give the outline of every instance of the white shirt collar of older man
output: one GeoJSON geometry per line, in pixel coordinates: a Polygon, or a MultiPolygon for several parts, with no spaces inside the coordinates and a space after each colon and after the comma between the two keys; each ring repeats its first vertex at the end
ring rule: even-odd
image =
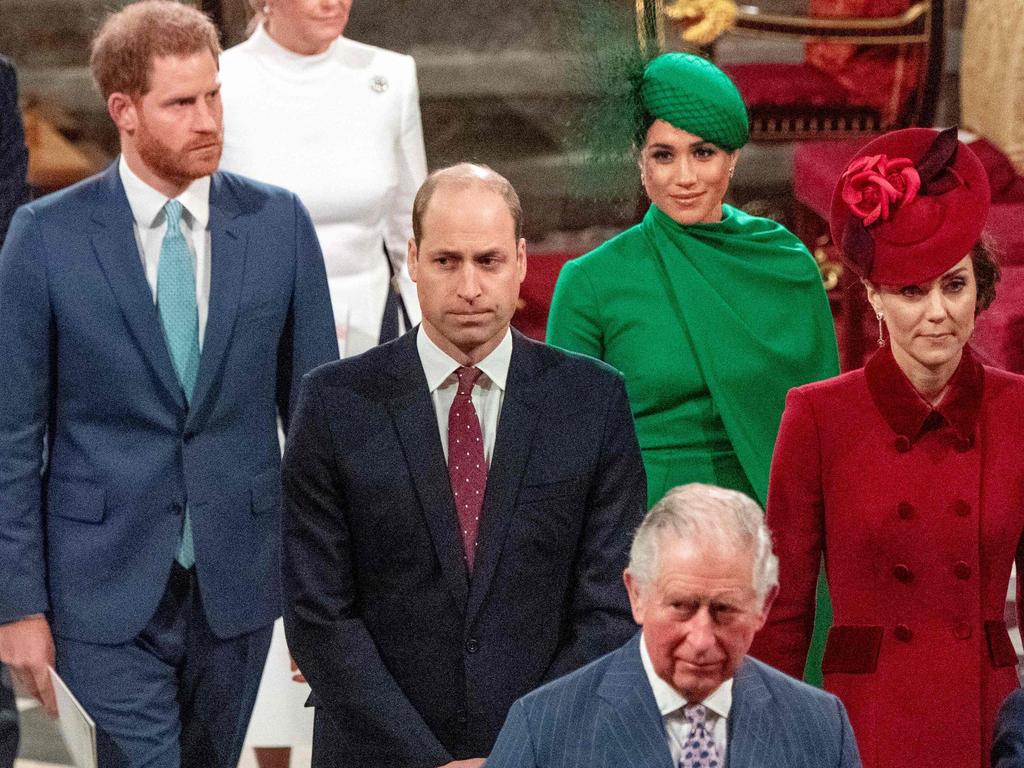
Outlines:
{"type": "MultiPolygon", "coordinates": [[[[123,155],[119,159],[119,173],[136,225],[144,229],[152,229],[163,223],[160,218],[164,207],[169,198],[148,184],[132,171],[123,155]]],[[[194,232],[206,229],[209,219],[210,176],[206,176],[195,180],[176,198],[182,205],[187,214],[188,227],[194,232]]]]}
{"type": "MultiPolygon", "coordinates": [[[[676,764],[681,760],[681,750],[689,735],[689,726],[682,713],[683,708],[690,702],[655,672],[652,661],[648,652],[645,638],[641,634],[640,645],[641,661],[665,727],[670,751],[676,764]]],[[[729,678],[701,702],[708,710],[709,726],[722,758],[725,759],[727,743],[727,721],[731,708],[733,679],[729,678]]]]}

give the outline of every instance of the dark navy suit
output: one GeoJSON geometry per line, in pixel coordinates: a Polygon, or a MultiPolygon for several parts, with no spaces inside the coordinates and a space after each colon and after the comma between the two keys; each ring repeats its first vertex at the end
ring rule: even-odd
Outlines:
{"type": "Polygon", "coordinates": [[[19,106],[16,73],[12,64],[0,55],[0,246],[2,246],[8,226],[16,208],[28,200],[28,192],[26,183],[27,167],[27,151],[19,106]]]}
{"type": "Polygon", "coordinates": [[[292,653],[312,687],[315,706],[314,765],[393,768],[433,767],[453,759],[486,756],[513,701],[538,685],[582,665],[621,644],[635,631],[621,577],[631,537],[645,510],[645,478],[622,378],[602,363],[542,345],[513,332],[513,350],[488,478],[472,577],[467,573],[437,420],[416,346],[417,330],[362,355],[322,367],[306,378],[285,453],[285,624],[292,653]]]}
{"type": "MultiPolygon", "coordinates": [[[[18,101],[16,74],[13,66],[5,57],[0,57],[0,246],[2,246],[11,218],[16,208],[27,200],[27,152],[18,101]]],[[[6,682],[6,674],[0,664],[0,768],[10,768],[15,758],[18,745],[18,721],[13,692],[6,682]]]]}
{"type": "Polygon", "coordinates": [[[192,694],[182,698],[184,764],[216,765],[239,746],[259,673],[272,622],[279,615],[280,493],[277,414],[287,420],[303,373],[338,356],[324,268],[309,216],[293,194],[226,173],[213,174],[210,192],[210,297],[198,377],[190,408],[175,375],[133,231],[132,214],[115,164],[102,174],[19,209],[0,256],[0,512],[0,623],[41,612],[49,618],[56,641],[58,668],[113,742],[101,747],[106,765],[136,764],[143,759],[130,740],[166,741],[167,734],[145,732],[172,693],[137,647],[119,657],[116,649],[142,643],[192,694]],[[193,523],[196,561],[194,574],[172,571],[186,503],[193,523]],[[232,654],[253,670],[236,680],[216,644],[234,638],[250,638],[232,654]],[[218,686],[236,688],[237,710],[202,700],[218,686]],[[224,710],[234,721],[212,725],[224,710]],[[41,475],[44,437],[49,465],[41,475]]]}
{"type": "MultiPolygon", "coordinates": [[[[663,723],[641,661],[639,633],[626,646],[563,678],[545,686],[515,702],[485,768],[673,768],[663,723]]],[[[748,656],[734,675],[732,705],[727,722],[727,768],[858,768],[861,764],[854,736],[843,706],[835,696],[797,681],[748,656]]]]}

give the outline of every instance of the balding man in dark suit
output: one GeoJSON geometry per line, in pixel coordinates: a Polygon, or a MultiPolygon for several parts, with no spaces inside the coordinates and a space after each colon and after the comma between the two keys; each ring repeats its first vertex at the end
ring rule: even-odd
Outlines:
{"type": "Polygon", "coordinates": [[[423,325],[388,345],[320,368],[305,378],[285,456],[286,521],[284,526],[285,620],[290,648],[311,686],[316,704],[313,765],[371,768],[433,768],[440,765],[479,766],[491,747],[512,701],[541,683],[580,666],[621,644],[635,631],[620,578],[631,534],[645,507],[645,478],[622,378],[604,364],[529,340],[508,327],[527,265],[517,196],[506,180],[481,166],[463,165],[433,173],[416,197],[409,263],[423,311],[423,325]]]}

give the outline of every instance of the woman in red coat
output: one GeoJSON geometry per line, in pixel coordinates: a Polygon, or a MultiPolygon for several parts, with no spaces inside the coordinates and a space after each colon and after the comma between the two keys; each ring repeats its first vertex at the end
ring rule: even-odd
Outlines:
{"type": "Polygon", "coordinates": [[[802,672],[813,623],[815,582],[822,552],[835,616],[823,663],[824,686],[842,699],[850,716],[866,768],[974,767],[986,765],[999,703],[1018,685],[1015,654],[1002,617],[1012,563],[1024,553],[1024,378],[980,365],[967,347],[976,315],[992,301],[999,270],[979,242],[989,202],[988,182],[980,163],[952,132],[910,129],[881,136],[864,148],[842,176],[833,198],[830,229],[848,264],[861,275],[879,322],[881,348],[863,369],[789,392],[772,465],[766,513],[780,561],[780,593],[751,653],[796,677],[802,672]],[[883,322],[890,342],[881,341],[883,322]]]}

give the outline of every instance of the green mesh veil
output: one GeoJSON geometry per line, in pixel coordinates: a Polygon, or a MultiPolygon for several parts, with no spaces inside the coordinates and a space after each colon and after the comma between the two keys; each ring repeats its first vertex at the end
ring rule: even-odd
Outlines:
{"type": "Polygon", "coordinates": [[[581,158],[570,182],[578,196],[600,200],[620,198],[635,192],[636,166],[634,150],[642,141],[649,119],[661,119],[729,150],[737,149],[748,141],[749,121],[740,94],[726,74],[711,62],[698,55],[676,52],[659,55],[653,43],[646,52],[640,47],[632,4],[607,0],[561,0],[561,33],[572,62],[568,75],[587,98],[566,134],[566,152],[581,158]]]}
{"type": "Polygon", "coordinates": [[[569,70],[567,74],[575,92],[581,94],[581,103],[563,136],[564,151],[573,159],[573,171],[568,180],[574,197],[599,201],[635,199],[638,187],[638,175],[632,148],[643,117],[639,96],[644,69],[650,57],[643,52],[638,42],[631,4],[606,0],[561,0],[559,4],[560,16],[560,37],[568,54],[569,70]]]}

